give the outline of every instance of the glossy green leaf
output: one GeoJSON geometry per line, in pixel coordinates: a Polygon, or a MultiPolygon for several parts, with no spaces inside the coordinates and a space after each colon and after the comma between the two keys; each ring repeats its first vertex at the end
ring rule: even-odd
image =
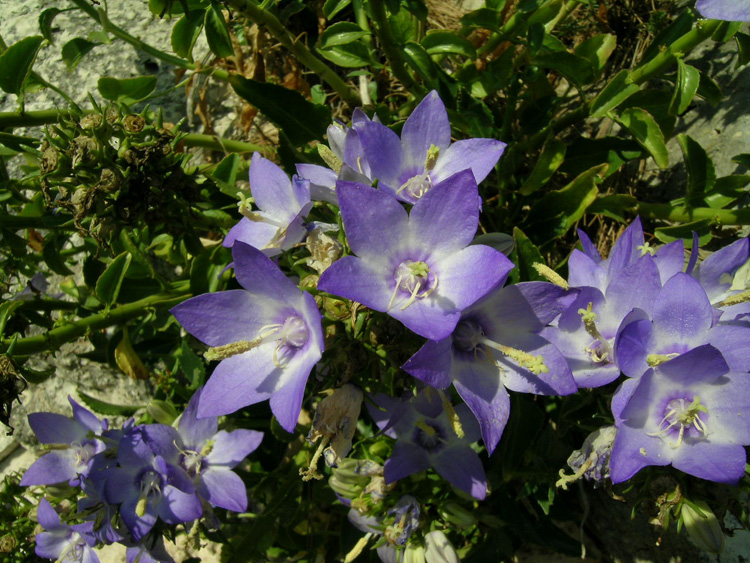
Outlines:
{"type": "Polygon", "coordinates": [[[205,17],[204,11],[200,10],[191,11],[189,15],[185,15],[179,19],[172,29],[171,38],[171,42],[172,48],[177,55],[192,61],[192,51],[201,31],[205,17]]]}
{"type": "Polygon", "coordinates": [[[124,252],[113,259],[111,263],[107,266],[96,282],[95,291],[100,300],[108,306],[110,306],[116,303],[122,284],[133,256],[128,252],[124,252]]]}
{"type": "Polygon", "coordinates": [[[686,134],[679,134],[676,139],[682,151],[686,166],[688,176],[686,190],[685,202],[688,207],[700,207],[704,205],[704,195],[710,193],[716,180],[715,168],[712,161],[701,145],[686,134]]]}
{"type": "Polygon", "coordinates": [[[235,185],[237,174],[241,167],[242,161],[241,157],[235,153],[231,153],[223,159],[214,170],[211,176],[219,186],[222,192],[227,194],[232,197],[236,197],[239,190],[235,185]]]}
{"type": "Polygon", "coordinates": [[[328,49],[319,49],[318,51],[323,57],[340,66],[347,68],[359,68],[369,66],[373,62],[368,49],[363,43],[357,42],[354,42],[343,45],[339,45],[328,49]]]}
{"type": "Polygon", "coordinates": [[[712,236],[711,232],[713,224],[712,220],[706,219],[674,226],[657,228],[654,233],[657,239],[666,244],[682,238],[687,249],[692,248],[693,242],[693,231],[699,234],[699,244],[702,246],[706,244],[711,240],[712,236]]]}
{"type": "Polygon", "coordinates": [[[226,22],[219,6],[212,2],[210,7],[206,10],[204,23],[207,42],[210,49],[217,57],[228,57],[234,55],[234,50],[226,22]]]}
{"type": "Polygon", "coordinates": [[[567,143],[554,139],[550,139],[545,145],[531,173],[524,182],[519,190],[520,195],[529,195],[545,185],[550,179],[554,173],[564,161],[567,143]]]}
{"type": "Polygon", "coordinates": [[[750,35],[740,32],[734,36],[738,51],[738,61],[737,59],[736,67],[742,66],[750,62],[750,35]]]}
{"type": "Polygon", "coordinates": [[[624,194],[614,194],[597,198],[589,207],[587,212],[593,214],[600,214],[622,222],[628,222],[632,216],[634,209],[638,206],[638,201],[635,197],[624,194]]]}
{"type": "Polygon", "coordinates": [[[617,119],[617,122],[630,132],[638,143],[645,148],[654,159],[657,165],[661,168],[666,168],[669,164],[669,157],[663,133],[651,114],[640,108],[635,107],[624,110],[617,119]]]}
{"type": "Polygon", "coordinates": [[[54,37],[52,31],[52,25],[55,17],[61,13],[65,12],[66,10],[55,8],[49,8],[44,10],[43,10],[39,16],[38,23],[43,37],[51,43],[54,43],[54,37]]]}
{"type": "Polygon", "coordinates": [[[622,70],[613,78],[609,82],[605,87],[594,99],[591,104],[591,116],[597,118],[605,116],[610,111],[614,109],[629,97],[639,91],[639,86],[629,81],[629,74],[627,70],[622,70]]]}
{"type": "Polygon", "coordinates": [[[732,21],[722,21],[714,32],[711,37],[715,42],[725,42],[732,38],[742,27],[742,22],[732,21]]]}
{"type": "Polygon", "coordinates": [[[331,112],[328,107],[315,104],[307,100],[298,92],[273,84],[247,79],[235,74],[231,74],[229,81],[236,93],[254,106],[276,125],[283,130],[294,145],[300,146],[312,140],[322,140],[327,128],[331,121],[331,112]]]}
{"type": "Polygon", "coordinates": [[[155,76],[142,76],[132,78],[122,79],[118,79],[110,77],[101,77],[98,81],[98,89],[102,97],[107,100],[121,102],[127,104],[131,104],[143,99],[153,92],[156,87],[157,79],[155,76]]]}
{"type": "Polygon", "coordinates": [[[66,43],[62,48],[61,54],[64,62],[69,70],[73,70],[79,63],[85,55],[101,43],[97,42],[93,42],[82,38],[74,38],[66,43]]]}
{"type": "Polygon", "coordinates": [[[323,6],[323,12],[327,19],[331,19],[342,10],[349,6],[352,0],[326,0],[323,6]]]}
{"type": "Polygon", "coordinates": [[[129,417],[142,407],[142,405],[131,406],[127,405],[120,405],[111,403],[92,397],[78,388],[77,393],[85,405],[89,407],[93,411],[101,415],[129,417]]]}
{"type": "Polygon", "coordinates": [[[461,25],[468,27],[475,27],[487,29],[498,32],[503,23],[502,13],[498,10],[487,8],[481,8],[467,13],[461,17],[460,21],[461,25]]]}
{"type": "Polygon", "coordinates": [[[700,79],[700,72],[694,67],[685,63],[682,59],[677,59],[678,67],[675,89],[669,107],[669,111],[670,115],[680,115],[686,111],[698,90],[700,79]]]}
{"type": "Polygon", "coordinates": [[[8,93],[16,94],[20,94],[24,86],[25,81],[30,73],[38,52],[44,40],[43,36],[30,36],[19,41],[10,46],[0,57],[0,89],[8,93]]]}
{"type": "Polygon", "coordinates": [[[422,47],[431,55],[444,54],[458,54],[469,58],[473,60],[477,55],[476,50],[469,40],[449,31],[438,30],[427,33],[421,42],[422,47]]]}
{"type": "Polygon", "coordinates": [[[533,64],[552,70],[560,74],[581,89],[582,87],[593,79],[593,69],[591,63],[586,59],[568,52],[557,52],[553,53],[542,53],[535,55],[532,59],[533,64]]]}
{"type": "Polygon", "coordinates": [[[400,10],[395,14],[388,16],[388,21],[396,44],[400,46],[410,41],[416,41],[419,34],[419,20],[406,10],[400,10]]]}
{"type": "Polygon", "coordinates": [[[413,42],[409,42],[404,47],[404,53],[406,62],[424,79],[428,81],[434,81],[436,78],[434,64],[430,56],[422,46],[413,42]]]}
{"type": "Polygon", "coordinates": [[[599,34],[584,40],[576,48],[574,52],[575,54],[588,60],[592,65],[592,67],[597,75],[603,71],[606,63],[616,47],[617,43],[616,37],[611,34],[599,34]]]}
{"type": "Polygon", "coordinates": [[[339,22],[328,27],[320,36],[317,43],[318,49],[325,49],[340,45],[348,44],[370,35],[368,31],[363,30],[358,24],[351,22],[339,22]]]}
{"type": "Polygon", "coordinates": [[[546,261],[537,247],[525,234],[521,229],[515,227],[513,231],[514,249],[513,253],[514,263],[517,267],[517,279],[513,282],[524,281],[548,281],[542,277],[532,265],[536,263],[546,264],[546,261]]]}
{"type": "Polygon", "coordinates": [[[536,241],[545,242],[566,233],[575,223],[581,219],[589,206],[595,201],[598,194],[597,185],[601,180],[607,168],[608,164],[601,164],[581,174],[562,189],[547,194],[533,206],[527,220],[527,227],[524,232],[532,233],[536,241]]]}
{"type": "Polygon", "coordinates": [[[669,114],[669,105],[671,101],[671,93],[665,90],[647,89],[642,89],[631,96],[620,105],[618,109],[622,112],[629,108],[638,108],[645,111],[650,114],[661,130],[664,136],[665,140],[673,136],[676,123],[677,117],[669,114]]]}
{"type": "Polygon", "coordinates": [[[701,71],[699,86],[697,92],[697,94],[705,100],[712,106],[717,106],[723,99],[723,93],[718,83],[706,74],[701,71]]]}

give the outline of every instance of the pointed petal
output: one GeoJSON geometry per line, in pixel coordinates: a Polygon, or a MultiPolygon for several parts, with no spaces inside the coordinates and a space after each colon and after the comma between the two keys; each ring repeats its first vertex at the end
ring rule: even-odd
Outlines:
{"type": "Polygon", "coordinates": [[[370,167],[372,177],[377,178],[381,181],[399,188],[398,182],[404,159],[401,142],[397,134],[378,122],[365,122],[357,125],[357,131],[370,167]]]}
{"type": "Polygon", "coordinates": [[[665,245],[659,248],[654,255],[654,259],[660,272],[660,277],[662,284],[666,283],[672,276],[679,272],[683,271],[685,260],[685,254],[684,243],[682,239],[678,240],[665,245]]]}
{"type": "Polygon", "coordinates": [[[227,235],[222,242],[222,246],[230,248],[237,242],[242,242],[262,251],[268,256],[272,256],[281,252],[281,248],[265,248],[278,233],[278,227],[272,224],[261,221],[251,221],[244,216],[235,226],[231,228],[227,235]]]}
{"type": "Polygon", "coordinates": [[[741,445],[750,444],[750,395],[747,391],[750,387],[750,374],[744,373],[731,373],[719,379],[713,385],[703,385],[698,392],[702,403],[706,404],[709,411],[709,438],[713,441],[720,439],[721,441],[741,445]]]}
{"type": "Polygon", "coordinates": [[[746,456],[745,449],[742,445],[712,443],[701,440],[689,441],[685,441],[675,452],[672,464],[676,469],[697,477],[716,482],[737,485],[745,473],[746,456]]]}
{"type": "Polygon", "coordinates": [[[442,450],[432,457],[432,464],[436,472],[456,487],[480,500],[485,499],[487,488],[486,475],[479,456],[468,446],[454,446],[442,450]]]}
{"type": "Polygon", "coordinates": [[[256,431],[244,429],[238,429],[228,432],[223,430],[217,433],[213,439],[213,445],[210,453],[205,457],[205,461],[211,466],[224,466],[231,468],[237,465],[248,455],[257,449],[263,438],[263,433],[256,431]]]}
{"type": "Polygon", "coordinates": [[[429,456],[424,450],[414,444],[398,441],[395,446],[391,457],[385,462],[384,471],[384,478],[387,485],[410,475],[426,470],[430,467],[429,456]]]}
{"type": "Polygon", "coordinates": [[[664,446],[664,442],[659,438],[644,435],[643,430],[633,429],[626,425],[618,427],[610,459],[610,479],[616,484],[628,480],[644,467],[651,465],[662,466],[671,464],[671,448],[664,446]]]}
{"type": "Polygon", "coordinates": [[[599,252],[596,247],[586,233],[579,229],[577,231],[581,244],[582,249],[584,254],[592,260],[595,264],[599,264],[602,262],[602,258],[599,252]]]}
{"type": "Polygon", "coordinates": [[[617,277],[619,273],[642,256],[642,252],[639,248],[644,246],[644,239],[642,225],[639,217],[637,217],[620,236],[613,247],[606,261],[608,265],[608,277],[611,280],[617,277]]]}
{"type": "Polygon", "coordinates": [[[252,157],[249,172],[250,187],[257,206],[274,217],[281,218],[295,215],[309,199],[309,185],[292,182],[283,170],[277,165],[256,152],[252,157]]]}
{"type": "Polygon", "coordinates": [[[75,452],[72,448],[59,451],[55,450],[48,452],[35,461],[24,474],[20,484],[22,486],[45,485],[51,485],[61,483],[74,478],[81,469],[76,462],[75,457],[75,452]]]}
{"type": "Polygon", "coordinates": [[[201,393],[203,388],[200,388],[194,393],[189,402],[179,421],[178,430],[186,448],[195,451],[199,451],[206,441],[214,437],[218,430],[218,418],[214,417],[209,417],[201,419],[197,418],[198,407],[201,393]]]}
{"type": "Polygon", "coordinates": [[[429,341],[402,366],[403,370],[432,387],[443,389],[447,388],[451,383],[452,349],[452,338],[450,337],[437,341],[429,341]]]}
{"type": "Polygon", "coordinates": [[[469,167],[477,184],[481,183],[493,169],[504,151],[506,144],[495,139],[473,138],[472,139],[460,140],[450,145],[446,151],[440,155],[431,176],[434,182],[438,182],[456,173],[469,167]]]}
{"type": "Polygon", "coordinates": [[[594,287],[603,292],[606,288],[606,272],[602,267],[587,254],[574,249],[569,259],[568,270],[569,268],[569,276],[568,281],[570,286],[575,288],[580,287],[594,287]]]}
{"type": "Polygon", "coordinates": [[[164,521],[169,524],[174,524],[193,521],[199,519],[203,513],[200,500],[194,493],[185,493],[168,484],[164,489],[162,498],[158,508],[159,516],[164,521]]]}
{"type": "Polygon", "coordinates": [[[437,92],[433,90],[419,103],[404,124],[401,136],[402,144],[406,162],[424,166],[428,149],[433,145],[437,146],[441,152],[449,147],[451,139],[451,129],[446,109],[437,92]]]}
{"type": "Polygon", "coordinates": [[[737,241],[712,254],[704,260],[694,269],[692,276],[699,280],[712,302],[720,298],[732,285],[732,274],[749,259],[750,245],[749,239],[745,238],[737,241]]]}
{"type": "Polygon", "coordinates": [[[67,397],[72,408],[74,419],[83,426],[97,435],[101,434],[102,430],[102,424],[98,417],[89,410],[82,406],[69,396],[67,397]]]}
{"type": "Polygon", "coordinates": [[[238,282],[246,289],[252,292],[253,297],[257,300],[267,299],[276,302],[268,305],[273,308],[279,308],[275,303],[282,302],[298,303],[302,294],[297,286],[291,282],[273,261],[256,248],[236,241],[232,249],[235,274],[238,282]]]}
{"type": "Polygon", "coordinates": [[[713,310],[705,292],[698,281],[685,273],[678,273],[668,280],[660,292],[654,305],[652,317],[654,324],[657,345],[660,349],[664,346],[675,343],[697,345],[705,341],[705,334],[711,326],[713,317],[713,310]]]}
{"type": "Polygon", "coordinates": [[[731,0],[726,0],[722,1],[716,0],[697,0],[696,5],[696,9],[703,17],[708,18],[727,21],[736,21],[745,22],[750,21],[750,4],[741,1],[731,0]]]}
{"type": "Polygon", "coordinates": [[[718,325],[709,330],[707,341],[721,352],[731,370],[746,372],[750,371],[750,327],[746,326],[718,325]]]}
{"type": "Polygon", "coordinates": [[[639,377],[649,369],[646,359],[650,351],[654,350],[654,344],[652,336],[653,326],[649,320],[643,319],[627,323],[618,335],[616,343],[616,355],[619,367],[627,377],[639,377]]]}
{"type": "Polygon", "coordinates": [[[70,444],[74,442],[79,442],[85,439],[88,429],[80,423],[60,414],[45,412],[36,412],[28,415],[28,421],[38,440],[43,444],[70,444]]]}
{"type": "Polygon", "coordinates": [[[39,523],[47,532],[58,531],[68,531],[68,526],[61,523],[59,516],[55,510],[46,498],[42,497],[39,502],[37,513],[39,523]]]}
{"type": "Polygon", "coordinates": [[[392,272],[384,271],[385,266],[372,260],[366,260],[353,256],[346,256],[333,263],[328,269],[324,271],[319,280],[318,289],[323,291],[361,303],[376,311],[385,312],[388,307],[391,292],[388,288],[387,276],[392,276],[392,272]]]}
{"type": "Polygon", "coordinates": [[[207,499],[211,505],[219,507],[236,512],[245,512],[247,508],[247,496],[245,484],[235,473],[228,469],[217,467],[211,467],[202,474],[202,478],[209,492],[209,498],[207,499]]]}
{"type": "Polygon", "coordinates": [[[730,370],[723,356],[717,349],[710,345],[705,345],[693,349],[659,366],[658,370],[660,374],[674,382],[678,382],[681,386],[686,386],[716,381],[730,370]]]}
{"type": "Polygon", "coordinates": [[[120,513],[123,521],[130,532],[134,540],[137,542],[141,541],[151,530],[155,524],[157,519],[156,510],[153,504],[153,499],[149,499],[143,517],[136,514],[137,497],[125,500],[121,506],[120,513]]]}
{"type": "Polygon", "coordinates": [[[285,369],[283,386],[274,393],[270,400],[271,410],[281,426],[290,433],[294,432],[300,414],[304,391],[310,372],[321,356],[319,354],[314,356],[306,356],[298,355],[285,369]]]}

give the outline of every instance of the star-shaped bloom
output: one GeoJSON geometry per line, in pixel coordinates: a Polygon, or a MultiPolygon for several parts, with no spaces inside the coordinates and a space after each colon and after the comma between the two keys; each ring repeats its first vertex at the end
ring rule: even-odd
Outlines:
{"type": "Polygon", "coordinates": [[[720,20],[731,21],[750,21],[750,0],[697,0],[696,5],[696,9],[703,17],[720,20]]]}
{"type": "Polygon", "coordinates": [[[238,240],[261,250],[268,256],[276,255],[300,242],[304,237],[306,232],[303,220],[311,208],[309,180],[294,177],[290,180],[281,168],[258,153],[253,153],[249,170],[250,188],[258,210],[251,212],[249,203],[244,200],[240,203],[240,212],[245,216],[229,232],[222,245],[230,247],[238,240]]]}
{"type": "Polygon", "coordinates": [[[432,339],[443,339],[453,331],[464,309],[486,294],[503,279],[513,265],[503,254],[487,246],[470,245],[478,227],[477,186],[470,171],[463,171],[437,185],[416,203],[409,214],[398,201],[379,190],[357,183],[339,182],[337,189],[348,242],[356,256],[347,256],[334,263],[321,275],[318,286],[321,290],[362,303],[374,310],[387,313],[421,336],[432,339]]]}
{"type": "Polygon", "coordinates": [[[480,424],[483,440],[488,451],[492,453],[501,437],[509,415],[510,401],[506,388],[514,391],[548,395],[567,395],[577,390],[570,368],[560,351],[537,333],[553,319],[574,296],[554,284],[543,282],[529,282],[498,288],[472,306],[464,310],[454,331],[444,339],[428,341],[402,368],[408,373],[433,387],[445,389],[452,383],[480,424]]]}
{"type": "Polygon", "coordinates": [[[247,507],[246,487],[241,479],[231,470],[258,447],[263,437],[263,433],[251,430],[239,429],[230,432],[218,430],[218,417],[197,418],[197,412],[202,390],[200,388],[193,396],[180,419],[177,428],[161,424],[146,425],[144,431],[150,446],[170,464],[180,466],[193,481],[198,496],[212,505],[238,512],[244,512],[247,507]]]}
{"type": "Polygon", "coordinates": [[[427,386],[414,397],[408,396],[401,401],[382,394],[373,397],[375,407],[368,404],[369,411],[379,428],[387,435],[397,440],[395,447],[384,468],[385,482],[389,484],[413,474],[432,468],[454,486],[481,500],[486,496],[486,476],[481,461],[470,445],[480,438],[479,428],[466,405],[452,406],[443,392],[427,386]]]}
{"type": "Polygon", "coordinates": [[[293,433],[299,415],[305,386],[311,370],[321,357],[324,342],[320,314],[312,296],[302,291],[261,251],[239,241],[232,247],[235,275],[243,289],[200,295],[177,305],[172,312],[185,329],[211,348],[206,353],[206,358],[221,360],[201,393],[197,414],[198,418],[213,417],[231,413],[241,408],[269,399],[272,411],[283,428],[293,433]]]}
{"type": "Polygon", "coordinates": [[[710,344],[694,349],[648,371],[639,378],[625,380],[614,396],[612,406],[617,432],[610,460],[610,475],[614,483],[626,481],[644,467],[651,465],[671,465],[681,471],[700,478],[723,483],[736,484],[745,473],[746,455],[744,446],[750,443],[750,374],[730,371],[721,353],[710,344]]]}
{"type": "Polygon", "coordinates": [[[24,486],[39,485],[49,485],[68,481],[73,486],[78,486],[81,476],[86,476],[91,468],[95,455],[105,449],[105,444],[99,437],[107,428],[107,420],[101,421],[90,411],[80,405],[69,396],[69,401],[73,410],[74,419],[59,414],[44,412],[31,413],[28,417],[29,423],[37,438],[43,444],[57,447],[39,458],[25,473],[20,484],[24,486]]]}
{"type": "Polygon", "coordinates": [[[436,91],[432,91],[420,103],[405,122],[400,137],[390,129],[375,121],[358,123],[355,127],[359,135],[373,178],[378,178],[378,188],[403,201],[413,204],[435,185],[461,171],[470,169],[476,182],[480,183],[492,170],[502,154],[506,144],[493,139],[477,138],[461,140],[451,144],[451,128],[445,107],[436,91]]]}
{"type": "Polygon", "coordinates": [[[42,498],[39,503],[37,515],[39,524],[46,530],[36,535],[36,543],[35,552],[38,556],[54,560],[58,563],[99,563],[99,559],[93,548],[97,543],[92,534],[93,523],[89,522],[82,524],[70,526],[61,522],[59,516],[46,498],[42,498]]]}

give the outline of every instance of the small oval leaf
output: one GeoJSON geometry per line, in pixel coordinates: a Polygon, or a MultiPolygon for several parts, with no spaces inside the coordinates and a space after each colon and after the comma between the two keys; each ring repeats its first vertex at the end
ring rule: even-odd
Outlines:
{"type": "Polygon", "coordinates": [[[23,39],[10,46],[0,57],[0,89],[8,93],[19,95],[30,72],[38,52],[44,39],[42,36],[31,36],[23,39]]]}
{"type": "Polygon", "coordinates": [[[370,35],[370,33],[362,29],[358,24],[351,22],[339,22],[328,27],[320,36],[318,40],[318,48],[323,49],[330,48],[335,46],[348,44],[370,35]]]}
{"type": "Polygon", "coordinates": [[[669,157],[663,133],[651,114],[640,108],[635,107],[629,108],[622,112],[617,121],[630,132],[638,143],[645,148],[654,159],[657,165],[663,169],[669,167],[669,157]]]}
{"type": "Polygon", "coordinates": [[[119,292],[132,258],[130,252],[124,252],[116,257],[106,268],[97,281],[95,289],[97,295],[101,301],[110,306],[116,302],[119,292]]]}
{"type": "Polygon", "coordinates": [[[171,37],[171,42],[172,48],[177,55],[192,61],[192,50],[196,41],[200,35],[205,17],[204,11],[200,10],[195,10],[184,16],[173,26],[171,37]]]}
{"type": "Polygon", "coordinates": [[[455,54],[462,55],[471,59],[476,59],[477,55],[476,50],[469,40],[449,31],[437,30],[427,34],[421,42],[422,47],[431,55],[440,54],[455,54]]]}
{"type": "Polygon", "coordinates": [[[82,38],[74,38],[65,44],[62,49],[62,58],[69,70],[73,70],[79,63],[86,54],[102,43],[92,42],[82,38]]]}
{"type": "Polygon", "coordinates": [[[229,32],[221,10],[213,2],[210,7],[206,10],[204,23],[207,42],[211,51],[218,57],[228,57],[234,55],[234,50],[229,32]]]}
{"type": "Polygon", "coordinates": [[[131,104],[143,99],[153,92],[156,86],[157,80],[156,76],[144,76],[125,79],[118,79],[110,77],[101,77],[98,82],[98,89],[103,98],[112,101],[117,101],[127,104],[131,104]]]}
{"type": "Polygon", "coordinates": [[[668,111],[670,115],[680,115],[686,111],[698,90],[700,82],[700,72],[694,67],[685,63],[681,59],[677,59],[678,67],[677,78],[674,92],[669,105],[668,111]]]}

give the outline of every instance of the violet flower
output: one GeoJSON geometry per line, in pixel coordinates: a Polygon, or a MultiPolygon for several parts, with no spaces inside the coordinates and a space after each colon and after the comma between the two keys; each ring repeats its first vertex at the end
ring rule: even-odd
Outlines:
{"type": "Polygon", "coordinates": [[[339,182],[337,187],[347,239],[356,256],[347,256],[335,262],[321,275],[318,286],[321,290],[359,302],[374,310],[387,313],[421,336],[432,339],[444,338],[453,331],[463,310],[496,286],[513,266],[505,256],[490,247],[470,244],[478,227],[477,186],[470,171],[463,171],[436,186],[417,202],[409,215],[401,204],[381,191],[357,183],[339,182]]]}
{"type": "Polygon", "coordinates": [[[381,393],[373,397],[376,407],[368,405],[368,410],[378,426],[385,434],[397,440],[394,450],[384,466],[385,482],[389,484],[413,474],[432,468],[441,476],[453,485],[480,500],[485,499],[487,484],[484,469],[478,455],[469,445],[480,438],[479,428],[466,405],[452,406],[443,392],[426,386],[416,397],[409,397],[399,401],[381,393]]]}
{"type": "Polygon", "coordinates": [[[651,316],[640,310],[633,311],[624,321],[616,340],[615,347],[619,367],[628,377],[638,377],[649,369],[690,350],[709,343],[722,353],[730,369],[745,372],[750,371],[750,327],[716,324],[717,312],[711,305],[704,289],[698,281],[685,273],[678,273],[670,279],[656,295],[651,316]]]}
{"type": "Polygon", "coordinates": [[[94,524],[90,522],[70,526],[61,522],[59,517],[55,510],[46,499],[42,498],[39,503],[37,515],[39,524],[43,527],[45,531],[37,534],[35,552],[40,557],[54,560],[58,563],[99,563],[99,559],[93,548],[97,543],[91,532],[94,524]]]}
{"type": "Polygon", "coordinates": [[[243,407],[269,399],[271,408],[283,428],[293,433],[300,412],[305,385],[310,372],[321,356],[324,342],[320,314],[312,296],[296,287],[272,261],[257,249],[238,241],[233,247],[235,275],[245,289],[200,295],[177,305],[171,311],[186,330],[211,347],[206,354],[206,358],[221,360],[201,393],[197,414],[198,418],[213,417],[234,412],[243,407]]]}
{"type": "Polygon", "coordinates": [[[223,243],[225,247],[232,247],[236,240],[246,243],[262,251],[268,256],[274,256],[292,247],[303,239],[306,233],[303,220],[311,208],[309,181],[294,176],[291,181],[281,168],[258,153],[253,153],[249,173],[251,192],[259,211],[251,211],[249,203],[243,199],[240,204],[240,212],[245,216],[228,233],[223,243]]]}
{"type": "MultiPolygon", "coordinates": [[[[176,524],[196,520],[202,516],[201,502],[196,495],[192,482],[182,469],[168,464],[163,457],[156,454],[146,441],[143,427],[136,427],[127,433],[120,441],[117,458],[119,466],[105,470],[106,475],[105,496],[110,503],[121,504],[120,515],[136,543],[144,538],[156,523],[157,517],[169,524],[176,524]]],[[[167,445],[162,445],[162,449],[166,449],[167,445]]]]}
{"type": "Polygon", "coordinates": [[[681,471],[700,478],[735,485],[745,473],[746,455],[744,446],[750,443],[750,374],[730,371],[721,353],[709,344],[685,353],[655,368],[650,369],[640,378],[626,380],[614,396],[612,404],[617,430],[610,460],[610,475],[613,483],[625,482],[644,467],[651,465],[671,465],[681,471]]]}
{"type": "MultiPolygon", "coordinates": [[[[451,144],[451,128],[446,110],[436,91],[432,91],[417,106],[404,124],[400,138],[392,130],[377,122],[363,122],[356,126],[373,178],[377,178],[380,189],[404,202],[414,203],[437,184],[463,170],[470,169],[476,182],[480,183],[492,170],[502,154],[506,144],[496,140],[481,138],[461,140],[451,144]]],[[[455,189],[465,187],[458,184],[455,189]]]]}
{"type": "Polygon", "coordinates": [[[144,430],[149,445],[170,464],[179,465],[193,481],[198,496],[214,506],[237,512],[244,512],[247,507],[246,487],[241,479],[231,470],[258,447],[263,437],[263,433],[251,430],[239,429],[230,432],[218,430],[218,417],[196,418],[202,389],[198,389],[192,397],[179,421],[177,429],[161,424],[147,425],[144,430]]]}
{"type": "Polygon", "coordinates": [[[29,423],[37,438],[42,444],[53,445],[57,448],[41,456],[25,473],[20,483],[22,486],[49,485],[68,481],[71,486],[78,486],[81,476],[86,476],[90,471],[95,455],[105,449],[103,441],[98,438],[108,427],[106,419],[101,421],[90,411],[68,397],[73,411],[73,419],[59,414],[44,412],[32,413],[28,415],[29,423]]]}
{"type": "Polygon", "coordinates": [[[506,388],[519,392],[549,395],[567,395],[577,390],[570,368],[560,351],[537,333],[553,319],[574,296],[558,286],[544,282],[529,282],[498,288],[472,306],[464,310],[454,331],[444,339],[428,341],[402,368],[411,375],[436,388],[445,389],[452,383],[479,422],[484,443],[489,453],[493,452],[501,437],[509,415],[510,402],[506,388]]]}
{"type": "Polygon", "coordinates": [[[731,21],[750,21],[750,0],[697,0],[695,8],[703,17],[720,20],[731,21]]]}

